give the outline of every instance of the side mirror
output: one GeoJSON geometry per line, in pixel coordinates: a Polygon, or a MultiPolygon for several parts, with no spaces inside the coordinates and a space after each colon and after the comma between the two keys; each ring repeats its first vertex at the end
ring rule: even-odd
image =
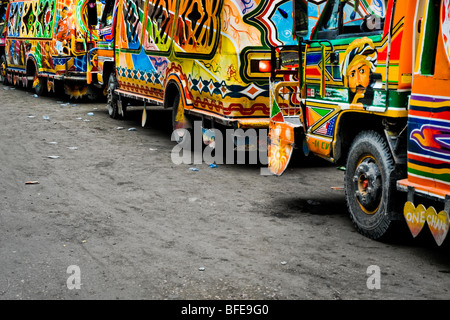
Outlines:
{"type": "Polygon", "coordinates": [[[98,21],[97,20],[97,11],[96,0],[89,0],[87,6],[88,24],[91,26],[96,26],[98,21]]]}
{"type": "Polygon", "coordinates": [[[305,37],[308,33],[309,32],[308,27],[308,4],[307,0],[295,0],[293,1],[294,23],[294,32],[297,37],[305,37]]]}

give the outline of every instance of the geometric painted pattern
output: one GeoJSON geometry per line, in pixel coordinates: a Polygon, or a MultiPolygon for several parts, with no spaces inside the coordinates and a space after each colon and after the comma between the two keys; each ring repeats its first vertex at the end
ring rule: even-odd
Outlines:
{"type": "Polygon", "coordinates": [[[84,72],[88,71],[87,70],[87,64],[85,56],[80,56],[82,57],[75,57],[74,60],[74,65],[77,71],[84,72]]]}
{"type": "Polygon", "coordinates": [[[199,79],[193,79],[190,75],[188,78],[188,83],[190,90],[195,91],[197,91],[201,93],[208,93],[212,96],[213,94],[222,96],[223,99],[229,92],[225,83],[225,81],[219,82],[214,82],[211,80],[204,80],[200,77],[199,79]]]}
{"type": "Polygon", "coordinates": [[[199,79],[193,79],[190,75],[188,78],[188,84],[191,91],[196,91],[202,93],[208,93],[212,96],[215,95],[219,95],[223,98],[228,97],[235,98],[239,98],[246,97],[254,100],[258,97],[268,95],[268,86],[260,87],[252,83],[246,87],[235,85],[227,86],[225,81],[217,82],[212,81],[214,80],[204,80],[200,77],[199,79]]]}
{"type": "Polygon", "coordinates": [[[332,136],[333,136],[334,132],[335,125],[336,123],[337,115],[331,119],[318,128],[314,133],[323,135],[332,136]]]}
{"type": "Polygon", "coordinates": [[[307,124],[309,128],[326,116],[331,112],[333,111],[333,109],[329,109],[316,107],[311,107],[307,108],[307,124]]]}
{"type": "Polygon", "coordinates": [[[120,77],[135,80],[147,82],[151,82],[153,84],[157,84],[162,85],[164,78],[161,74],[152,72],[143,72],[139,70],[135,70],[121,67],[118,67],[117,69],[120,77]]]}

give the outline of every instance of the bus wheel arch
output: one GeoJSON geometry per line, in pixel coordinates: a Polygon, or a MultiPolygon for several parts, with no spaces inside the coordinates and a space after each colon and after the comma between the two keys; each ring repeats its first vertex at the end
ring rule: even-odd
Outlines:
{"type": "Polygon", "coordinates": [[[184,93],[181,86],[174,80],[170,80],[166,86],[164,98],[164,109],[172,109],[172,130],[181,129],[191,129],[192,125],[190,119],[186,115],[184,111],[185,103],[184,104],[185,98],[184,93]]]}
{"type": "Polygon", "coordinates": [[[184,144],[185,141],[191,137],[192,131],[193,126],[191,117],[187,116],[185,112],[185,97],[182,88],[178,82],[172,79],[168,81],[165,92],[164,101],[164,109],[172,109],[172,114],[171,121],[173,133],[172,134],[172,140],[173,140],[180,144],[184,144]]]}
{"type": "Polygon", "coordinates": [[[47,82],[47,78],[38,75],[38,68],[35,59],[31,57],[31,58],[27,59],[26,68],[26,76],[27,82],[26,87],[29,91],[30,90],[34,88],[35,93],[39,96],[44,95],[46,92],[47,82]]]}
{"type": "Polygon", "coordinates": [[[333,150],[333,157],[340,165],[345,165],[350,148],[352,143],[360,131],[371,130],[379,132],[383,132],[382,121],[374,121],[373,115],[350,111],[348,112],[342,112],[337,121],[336,136],[336,141],[333,150]]]}

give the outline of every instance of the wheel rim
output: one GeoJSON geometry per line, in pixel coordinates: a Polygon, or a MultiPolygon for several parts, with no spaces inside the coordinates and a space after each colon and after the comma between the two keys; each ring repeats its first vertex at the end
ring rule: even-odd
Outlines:
{"type": "Polygon", "coordinates": [[[381,171],[374,157],[370,155],[366,155],[359,160],[353,179],[355,190],[356,199],[363,212],[369,215],[372,215],[376,213],[381,203],[382,197],[382,178],[381,171]]]}
{"type": "Polygon", "coordinates": [[[115,88],[116,87],[114,79],[113,79],[111,75],[106,89],[107,95],[107,106],[109,115],[112,116],[114,115],[114,107],[113,105],[114,101],[113,96],[115,88]]]}

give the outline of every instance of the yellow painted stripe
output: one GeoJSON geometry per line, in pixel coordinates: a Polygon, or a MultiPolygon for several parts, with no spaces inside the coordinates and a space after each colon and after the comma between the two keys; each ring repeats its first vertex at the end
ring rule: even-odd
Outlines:
{"type": "Polygon", "coordinates": [[[425,166],[423,166],[411,163],[408,163],[408,167],[412,169],[421,171],[427,173],[434,174],[432,175],[437,175],[450,174],[450,168],[448,169],[443,168],[441,169],[433,168],[425,166]]]}
{"type": "Polygon", "coordinates": [[[412,97],[410,103],[414,105],[414,106],[423,107],[433,108],[448,107],[450,106],[450,102],[448,101],[440,102],[436,102],[422,101],[414,100],[412,97]]]}

